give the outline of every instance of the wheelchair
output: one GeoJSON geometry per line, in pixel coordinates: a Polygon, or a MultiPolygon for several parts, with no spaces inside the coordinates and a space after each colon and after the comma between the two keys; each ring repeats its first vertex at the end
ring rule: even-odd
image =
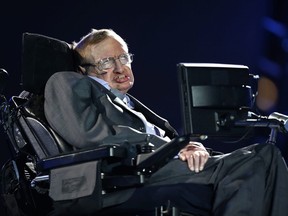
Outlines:
{"type": "MultiPolygon", "coordinates": [[[[184,216],[193,215],[175,207],[167,200],[166,205],[153,207],[148,210],[140,210],[136,212],[130,212],[120,213],[115,211],[110,201],[111,196],[121,199],[128,199],[135,189],[142,186],[148,180],[150,175],[171,160],[188,141],[195,138],[191,135],[184,135],[176,138],[163,147],[153,150],[148,142],[144,145],[132,145],[128,142],[126,147],[111,143],[101,147],[76,150],[50,127],[44,116],[43,95],[46,82],[53,73],[61,71],[74,71],[77,64],[77,59],[69,44],[64,41],[38,34],[24,33],[22,43],[22,83],[23,91],[17,96],[12,96],[8,101],[1,92],[1,103],[0,108],[2,128],[7,137],[13,151],[13,156],[3,166],[1,172],[1,200],[4,204],[7,216],[47,216],[52,215],[53,207],[57,206],[63,210],[63,216],[67,206],[79,207],[88,202],[87,197],[93,195],[95,198],[91,204],[94,208],[94,213],[85,213],[85,208],[81,210],[81,215],[86,216],[98,215],[153,216],[184,216]]],[[[288,126],[288,117],[275,112],[270,118],[262,119],[255,122],[255,118],[237,122],[237,126],[270,127],[271,131],[269,142],[274,143],[277,131],[287,132],[288,126]]],[[[4,70],[0,71],[3,76],[8,76],[4,70]]]]}
{"type": "MultiPolygon", "coordinates": [[[[174,139],[166,146],[155,151],[151,147],[148,142],[144,145],[131,145],[127,148],[112,143],[96,148],[76,150],[54,131],[49,125],[44,116],[44,102],[43,93],[46,82],[53,73],[60,71],[75,71],[75,55],[68,43],[42,35],[24,32],[22,44],[22,83],[23,91],[17,96],[13,96],[8,100],[1,93],[1,124],[4,132],[7,136],[9,144],[12,148],[13,156],[3,166],[1,172],[1,198],[8,216],[34,216],[51,215],[52,206],[62,208],[64,213],[66,205],[73,206],[80,206],[87,201],[86,197],[92,195],[96,197],[92,204],[95,210],[95,214],[85,213],[85,209],[81,210],[83,216],[100,215],[192,215],[181,211],[167,201],[167,205],[154,207],[146,211],[118,213],[113,211],[113,207],[110,208],[110,197],[127,198],[133,193],[134,189],[144,184],[151,174],[172,159],[191,137],[185,136],[174,139]]],[[[2,69],[1,74],[7,77],[6,71],[2,69]]]]}

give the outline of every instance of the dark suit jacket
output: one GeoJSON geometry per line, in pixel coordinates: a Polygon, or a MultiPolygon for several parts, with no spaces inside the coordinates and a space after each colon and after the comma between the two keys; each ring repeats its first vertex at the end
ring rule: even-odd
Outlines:
{"type": "MultiPolygon", "coordinates": [[[[63,138],[76,149],[111,144],[116,144],[130,146],[126,144],[147,144],[148,142],[154,144],[156,148],[168,142],[162,138],[155,135],[150,135],[146,133],[144,124],[140,118],[136,115],[125,105],[123,101],[96,81],[86,76],[73,72],[58,72],[51,76],[46,84],[44,97],[45,95],[44,109],[46,118],[51,127],[63,138]]],[[[167,120],[157,115],[136,99],[130,95],[129,96],[135,106],[135,109],[143,114],[149,122],[157,126],[165,131],[165,135],[172,139],[178,135],[175,129],[171,127],[167,120]]],[[[103,206],[108,206],[124,202],[131,196],[135,188],[122,191],[118,195],[108,196],[103,199],[103,206]]],[[[87,203],[87,210],[92,211],[99,207],[94,204],[99,197],[90,196],[79,203],[87,203]],[[90,202],[94,203],[90,206],[90,202]]],[[[73,203],[68,203],[73,212],[76,208],[83,209],[73,205],[73,203]]],[[[59,209],[62,209],[61,204],[59,209]]]]}
{"type": "MultiPolygon", "coordinates": [[[[143,123],[139,117],[133,113],[124,105],[122,100],[117,97],[103,86],[94,80],[86,76],[73,72],[59,72],[50,77],[45,88],[45,102],[44,107],[47,120],[53,129],[59,133],[67,142],[77,148],[81,148],[112,143],[120,144],[125,143],[145,143],[150,142],[157,147],[167,141],[157,136],[147,134],[143,123]]],[[[177,136],[176,130],[172,128],[166,119],[162,118],[153,112],[135,98],[129,95],[135,105],[135,109],[143,114],[149,122],[159,127],[165,131],[165,135],[171,138],[177,136]]]]}

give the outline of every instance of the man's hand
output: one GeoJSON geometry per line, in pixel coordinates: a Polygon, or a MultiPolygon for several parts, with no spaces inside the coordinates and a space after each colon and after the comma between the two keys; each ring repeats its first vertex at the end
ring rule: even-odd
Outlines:
{"type": "Polygon", "coordinates": [[[187,146],[180,150],[179,154],[179,158],[183,161],[187,161],[189,169],[192,171],[194,171],[197,173],[203,170],[206,163],[209,157],[209,154],[205,148],[201,143],[197,142],[192,142],[191,140],[187,146]]]}

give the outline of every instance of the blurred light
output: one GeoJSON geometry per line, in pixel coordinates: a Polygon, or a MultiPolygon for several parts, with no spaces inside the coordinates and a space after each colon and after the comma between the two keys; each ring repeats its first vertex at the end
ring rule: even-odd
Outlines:
{"type": "Polygon", "coordinates": [[[287,29],[285,25],[278,21],[275,21],[277,20],[271,18],[265,17],[263,20],[263,25],[266,30],[278,36],[279,37],[283,37],[287,36],[287,29]]]}
{"type": "Polygon", "coordinates": [[[278,89],[274,82],[268,78],[266,77],[261,77],[258,82],[258,94],[256,99],[256,103],[258,108],[263,111],[269,111],[276,106],[278,99],[278,89]]]}

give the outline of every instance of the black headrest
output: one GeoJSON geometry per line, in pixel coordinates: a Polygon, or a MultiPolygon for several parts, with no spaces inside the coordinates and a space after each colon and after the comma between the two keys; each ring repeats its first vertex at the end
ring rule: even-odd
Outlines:
{"type": "Polygon", "coordinates": [[[74,53],[71,48],[71,45],[64,41],[38,34],[30,33],[23,33],[22,40],[22,75],[21,80],[23,89],[32,93],[38,94],[42,94],[44,90],[47,81],[51,75],[57,72],[64,71],[76,71],[75,68],[74,53]]]}

